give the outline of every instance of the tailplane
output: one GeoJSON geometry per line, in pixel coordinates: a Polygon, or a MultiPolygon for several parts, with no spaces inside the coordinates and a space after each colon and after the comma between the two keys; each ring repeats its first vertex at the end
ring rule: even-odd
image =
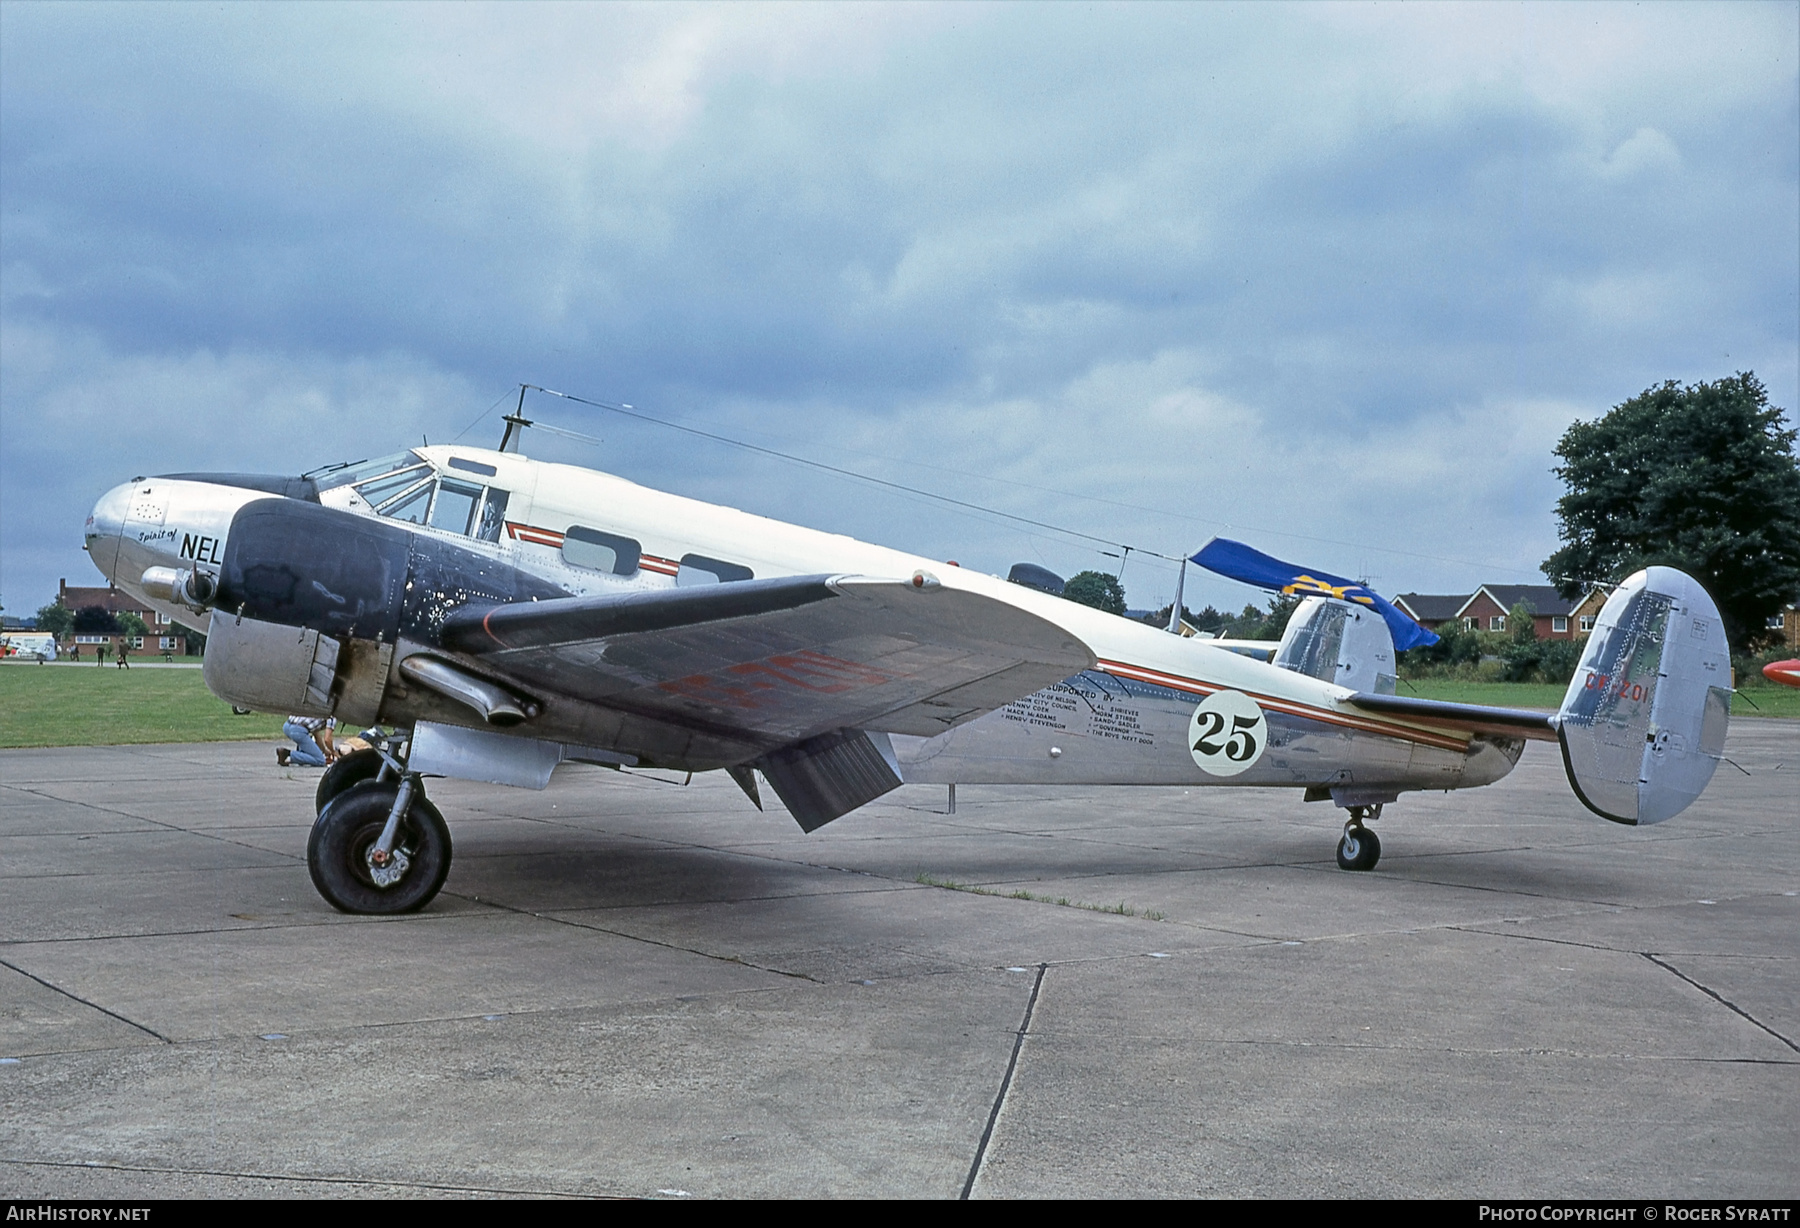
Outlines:
{"type": "Polygon", "coordinates": [[[1603,818],[1629,825],[1648,825],[1674,817],[1697,799],[1710,781],[1725,746],[1731,690],[1728,643],[1716,604],[1696,580],[1672,567],[1651,567],[1633,574],[1612,594],[1599,615],[1558,715],[1558,731],[1569,781],[1582,802],[1603,818]]]}

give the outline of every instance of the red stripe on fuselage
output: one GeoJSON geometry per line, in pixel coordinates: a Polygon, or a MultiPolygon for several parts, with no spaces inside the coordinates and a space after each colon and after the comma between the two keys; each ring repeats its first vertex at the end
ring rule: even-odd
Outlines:
{"type": "Polygon", "coordinates": [[[506,522],[507,533],[512,539],[559,548],[563,545],[564,537],[562,533],[514,522],[506,522]]]}
{"type": "MultiPolygon", "coordinates": [[[[1451,735],[1425,731],[1368,719],[1353,717],[1302,703],[1251,692],[1245,692],[1261,706],[1285,714],[1361,731],[1413,741],[1443,749],[1460,751],[1466,749],[1466,742],[1451,735]]],[[[1097,663],[1100,669],[1118,676],[1203,697],[1231,688],[1219,684],[1124,663],[1102,659],[1097,663]]]]}

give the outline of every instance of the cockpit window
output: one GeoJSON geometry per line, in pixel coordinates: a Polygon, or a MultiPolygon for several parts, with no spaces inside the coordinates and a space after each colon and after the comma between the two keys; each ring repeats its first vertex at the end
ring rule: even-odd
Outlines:
{"type": "Polygon", "coordinates": [[[369,479],[421,464],[423,460],[415,453],[409,451],[384,457],[360,461],[313,471],[306,475],[314,480],[319,490],[327,490],[346,485],[357,484],[369,479]]]}
{"type": "Polygon", "coordinates": [[[379,514],[398,520],[416,524],[425,524],[431,502],[432,484],[428,482],[378,508],[379,514]]]}
{"type": "Polygon", "coordinates": [[[397,472],[378,477],[357,486],[356,490],[371,507],[386,514],[385,505],[391,502],[398,503],[397,496],[410,491],[423,484],[428,484],[435,474],[427,465],[417,465],[397,472]]]}
{"type": "MultiPolygon", "coordinates": [[[[349,507],[357,507],[356,496],[380,516],[491,542],[500,541],[510,492],[460,477],[442,476],[418,454],[411,451],[314,472],[320,491],[352,485],[349,507]]],[[[452,457],[451,468],[486,477],[496,474],[492,465],[452,457]]]]}

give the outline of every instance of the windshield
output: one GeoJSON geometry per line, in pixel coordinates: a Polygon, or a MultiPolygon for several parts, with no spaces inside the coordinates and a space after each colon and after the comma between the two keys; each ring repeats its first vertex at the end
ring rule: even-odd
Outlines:
{"type": "Polygon", "coordinates": [[[410,451],[389,456],[327,467],[309,472],[306,476],[312,478],[320,491],[356,483],[422,463],[422,458],[410,451]]]}

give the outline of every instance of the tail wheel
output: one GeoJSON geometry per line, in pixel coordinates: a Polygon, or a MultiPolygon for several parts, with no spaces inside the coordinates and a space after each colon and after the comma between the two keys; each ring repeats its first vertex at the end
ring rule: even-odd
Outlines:
{"type": "Polygon", "coordinates": [[[1380,857],[1380,842],[1373,832],[1360,826],[1346,827],[1337,849],[1337,862],[1341,869],[1352,871],[1365,871],[1373,869],[1380,857]]]}
{"type": "Polygon", "coordinates": [[[415,792],[410,808],[400,823],[392,852],[385,865],[377,866],[372,856],[396,799],[399,787],[394,783],[364,781],[342,793],[327,805],[315,824],[308,845],[308,867],[317,890],[332,906],[347,913],[389,915],[418,910],[433,899],[444,883],[452,858],[451,836],[439,811],[420,793],[415,792]]]}
{"type": "Polygon", "coordinates": [[[322,776],[315,794],[315,814],[322,814],[328,805],[340,795],[356,785],[378,778],[384,765],[381,753],[370,748],[353,752],[338,759],[328,767],[322,776]]]}

